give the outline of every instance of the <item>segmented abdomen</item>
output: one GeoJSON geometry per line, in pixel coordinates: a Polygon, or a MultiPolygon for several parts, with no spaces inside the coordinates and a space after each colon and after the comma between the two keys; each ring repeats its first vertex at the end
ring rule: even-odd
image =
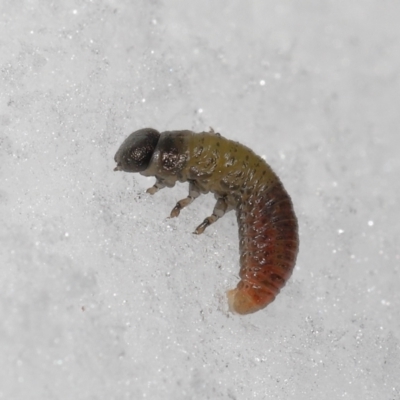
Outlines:
{"type": "Polygon", "coordinates": [[[290,198],[279,180],[272,187],[255,190],[242,198],[236,210],[239,228],[240,250],[240,281],[235,289],[228,292],[229,303],[232,310],[241,314],[248,314],[263,308],[273,301],[292,273],[295,263],[299,246],[297,218],[294,213],[292,203],[290,198]]]}

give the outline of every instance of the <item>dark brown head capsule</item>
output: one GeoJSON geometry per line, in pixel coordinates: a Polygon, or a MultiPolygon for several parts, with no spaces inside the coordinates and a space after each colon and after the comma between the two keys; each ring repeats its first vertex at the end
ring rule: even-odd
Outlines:
{"type": "Polygon", "coordinates": [[[149,128],[145,128],[140,130],[133,132],[122,144],[115,155],[114,160],[116,161],[117,165],[114,171],[139,172],[146,170],[149,164],[161,134],[156,130],[149,128]]]}

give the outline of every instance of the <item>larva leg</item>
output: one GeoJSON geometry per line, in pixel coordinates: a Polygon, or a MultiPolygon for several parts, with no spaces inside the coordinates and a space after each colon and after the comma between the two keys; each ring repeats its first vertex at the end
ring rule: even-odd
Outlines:
{"type": "Polygon", "coordinates": [[[189,195],[185,198],[177,202],[175,207],[173,208],[171,212],[170,217],[171,218],[177,217],[182,209],[192,203],[196,198],[200,196],[200,192],[194,182],[190,182],[189,185],[189,195]]]}
{"type": "Polygon", "coordinates": [[[196,234],[200,234],[204,232],[204,231],[207,227],[215,222],[225,214],[228,208],[228,205],[224,197],[219,197],[213,211],[213,214],[209,217],[208,217],[198,226],[194,232],[196,234]]]}
{"type": "Polygon", "coordinates": [[[166,184],[162,181],[158,179],[156,179],[156,183],[151,187],[146,190],[146,192],[152,195],[159,191],[161,189],[165,188],[166,186],[166,184]]]}

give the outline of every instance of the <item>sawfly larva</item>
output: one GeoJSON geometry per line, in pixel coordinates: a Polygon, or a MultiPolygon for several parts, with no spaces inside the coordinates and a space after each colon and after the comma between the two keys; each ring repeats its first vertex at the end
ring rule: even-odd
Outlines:
{"type": "Polygon", "coordinates": [[[145,176],[156,176],[156,183],[146,191],[152,194],[165,187],[173,187],[176,182],[189,182],[189,193],[187,197],[177,202],[171,213],[170,217],[177,217],[182,209],[190,204],[202,193],[212,192],[217,200],[212,215],[206,218],[196,229],[194,233],[199,234],[229,211],[235,209],[239,228],[240,252],[240,281],[236,288],[227,292],[230,310],[242,314],[253,313],[263,308],[273,301],[292,273],[299,248],[298,226],[291,200],[279,179],[267,163],[250,149],[243,145],[225,138],[213,131],[197,133],[188,130],[159,132],[149,127],[132,133],[121,145],[115,156],[116,166],[115,171],[138,172],[145,176]]]}

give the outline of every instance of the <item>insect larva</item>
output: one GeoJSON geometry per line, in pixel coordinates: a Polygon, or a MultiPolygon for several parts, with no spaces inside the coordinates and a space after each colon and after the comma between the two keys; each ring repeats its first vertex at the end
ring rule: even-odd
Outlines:
{"type": "Polygon", "coordinates": [[[292,273],[299,248],[298,226],[291,200],[279,179],[266,162],[245,146],[225,138],[212,130],[196,134],[190,131],[169,131],[161,133],[151,128],[145,128],[132,133],[121,145],[115,156],[117,164],[115,171],[138,172],[145,176],[156,176],[156,183],[146,191],[152,194],[165,187],[173,187],[177,181],[189,183],[189,193],[187,197],[177,202],[170,215],[176,218],[182,209],[190,204],[202,193],[212,192],[217,200],[212,215],[206,218],[196,229],[194,233],[201,234],[206,228],[232,209],[236,210],[239,229],[240,251],[240,281],[236,288],[227,292],[230,310],[242,314],[253,313],[263,308],[273,301],[292,273]]]}

